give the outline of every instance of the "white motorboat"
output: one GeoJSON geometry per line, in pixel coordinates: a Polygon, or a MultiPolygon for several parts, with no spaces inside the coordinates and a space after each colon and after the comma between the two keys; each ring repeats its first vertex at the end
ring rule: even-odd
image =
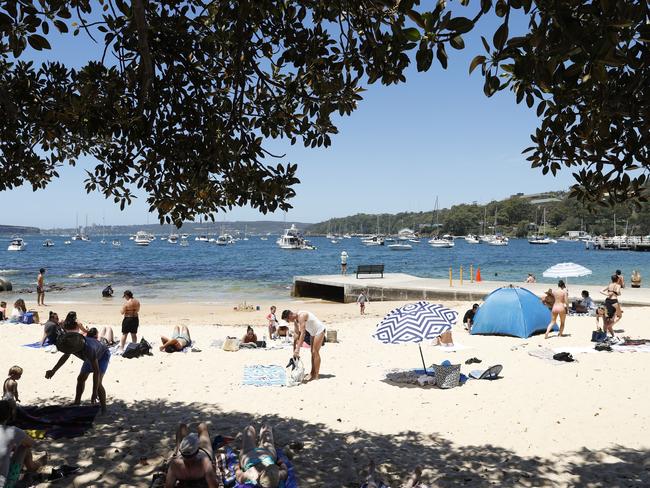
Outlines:
{"type": "Polygon", "coordinates": [[[465,241],[469,244],[480,244],[481,241],[474,235],[470,235],[472,234],[465,236],[465,241]]]}
{"type": "Polygon", "coordinates": [[[487,242],[488,245],[493,246],[507,246],[509,242],[508,238],[507,237],[499,236],[492,236],[487,242]]]}
{"type": "Polygon", "coordinates": [[[451,248],[455,246],[453,239],[442,238],[438,237],[435,237],[429,240],[428,239],[428,243],[431,247],[438,248],[451,248]]]}
{"type": "Polygon", "coordinates": [[[180,235],[181,239],[183,239],[187,240],[190,236],[190,234],[186,233],[184,233],[180,235]]]}
{"type": "Polygon", "coordinates": [[[351,238],[350,234],[347,234],[347,233],[343,235],[343,238],[346,239],[351,239],[351,238]]]}
{"type": "Polygon", "coordinates": [[[202,234],[195,237],[195,241],[204,242],[209,242],[209,239],[207,235],[203,234],[202,234]]]}
{"type": "Polygon", "coordinates": [[[78,234],[73,235],[71,239],[74,241],[81,240],[82,240],[82,238],[81,234],[77,233],[78,234]]]}
{"type": "Polygon", "coordinates": [[[335,239],[331,239],[330,242],[333,244],[339,244],[337,243],[341,242],[335,239]]]}
{"type": "Polygon", "coordinates": [[[528,240],[529,244],[536,245],[541,245],[556,244],[557,240],[549,238],[548,236],[531,236],[528,240]]]}
{"type": "Polygon", "coordinates": [[[113,240],[112,242],[112,246],[117,247],[121,247],[121,241],[119,240],[113,240]]]}
{"type": "Polygon", "coordinates": [[[315,250],[316,248],[307,241],[304,238],[293,223],[290,228],[285,230],[283,235],[277,239],[276,243],[281,249],[294,250],[315,250]]]}
{"type": "Polygon", "coordinates": [[[64,240],[64,245],[71,245],[71,241],[70,240],[66,240],[65,242],[64,240]]]}
{"type": "Polygon", "coordinates": [[[266,241],[269,239],[266,237],[260,237],[260,240],[262,241],[266,241]]]}
{"type": "Polygon", "coordinates": [[[26,246],[26,244],[23,239],[18,237],[14,237],[11,241],[9,245],[7,250],[10,251],[24,251],[26,246]]]}
{"type": "Polygon", "coordinates": [[[151,242],[150,235],[146,232],[142,231],[138,231],[135,236],[134,241],[137,246],[148,246],[151,242]]]}
{"type": "Polygon", "coordinates": [[[48,239],[44,241],[42,245],[44,247],[52,247],[54,246],[54,242],[52,240],[48,239]]]}
{"type": "Polygon", "coordinates": [[[387,246],[390,250],[397,251],[405,251],[410,250],[412,249],[412,245],[404,243],[394,243],[387,246]]]}
{"type": "Polygon", "coordinates": [[[420,244],[421,241],[418,239],[408,239],[408,242],[419,244],[420,244]]]}
{"type": "Polygon", "coordinates": [[[385,241],[384,242],[384,237],[380,235],[374,235],[361,240],[363,241],[360,241],[366,246],[383,246],[385,241]]]}
{"type": "Polygon", "coordinates": [[[81,234],[80,239],[81,241],[86,242],[90,242],[90,237],[85,234],[81,234]]]}
{"type": "Polygon", "coordinates": [[[168,238],[167,239],[168,243],[173,244],[177,244],[178,242],[179,236],[176,234],[170,234],[168,238]]]}
{"type": "Polygon", "coordinates": [[[386,237],[385,239],[384,237],[384,242],[387,243],[394,243],[395,241],[395,239],[391,237],[386,237]]]}
{"type": "Polygon", "coordinates": [[[227,234],[222,234],[217,237],[216,241],[215,241],[217,245],[222,246],[226,246],[232,244],[234,244],[234,240],[232,235],[225,233],[227,234]]]}

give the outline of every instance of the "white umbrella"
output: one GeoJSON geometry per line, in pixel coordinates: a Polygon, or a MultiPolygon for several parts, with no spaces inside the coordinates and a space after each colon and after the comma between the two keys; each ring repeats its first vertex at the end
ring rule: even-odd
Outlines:
{"type": "Polygon", "coordinates": [[[580,277],[593,274],[591,270],[581,265],[568,262],[570,263],[559,263],[549,268],[543,272],[543,277],[554,278],[562,278],[566,279],[570,277],[580,277]]]}

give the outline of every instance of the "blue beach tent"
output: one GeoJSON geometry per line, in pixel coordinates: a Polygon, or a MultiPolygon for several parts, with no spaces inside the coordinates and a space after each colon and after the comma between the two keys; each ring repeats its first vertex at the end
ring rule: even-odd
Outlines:
{"type": "Polygon", "coordinates": [[[471,330],[471,335],[506,335],[527,338],[537,332],[544,332],[551,319],[551,311],[541,302],[540,298],[527,289],[514,287],[504,287],[496,290],[486,297],[485,302],[476,313],[471,330]]]}

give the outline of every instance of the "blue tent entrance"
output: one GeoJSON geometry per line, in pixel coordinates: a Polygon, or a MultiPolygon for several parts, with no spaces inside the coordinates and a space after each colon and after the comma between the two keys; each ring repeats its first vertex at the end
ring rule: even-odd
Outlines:
{"type": "Polygon", "coordinates": [[[544,331],[551,319],[551,314],[548,308],[542,304],[540,298],[527,289],[521,288],[508,287],[495,290],[486,298],[485,302],[476,313],[471,331],[472,335],[480,334],[505,335],[527,338],[537,332],[544,331]]]}

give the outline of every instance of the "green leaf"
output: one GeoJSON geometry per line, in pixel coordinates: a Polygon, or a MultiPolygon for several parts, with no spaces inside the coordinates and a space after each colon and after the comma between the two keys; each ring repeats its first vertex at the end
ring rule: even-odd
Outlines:
{"type": "Polygon", "coordinates": [[[439,45],[436,54],[436,56],[440,63],[444,70],[445,68],[446,70],[448,63],[448,57],[443,44],[439,45]]]}
{"type": "Polygon", "coordinates": [[[408,28],[402,30],[402,33],[408,40],[413,41],[419,41],[421,37],[420,31],[418,29],[414,28],[408,28]]]}
{"type": "Polygon", "coordinates": [[[465,46],[462,36],[458,35],[456,35],[450,39],[450,45],[454,48],[458,50],[462,50],[465,46]]]}
{"type": "Polygon", "coordinates": [[[465,33],[470,31],[474,28],[474,23],[469,19],[465,17],[456,17],[449,20],[447,27],[449,30],[454,31],[460,33],[465,33]]]}
{"type": "Polygon", "coordinates": [[[485,63],[486,59],[486,57],[482,55],[478,55],[473,58],[473,59],[470,64],[469,69],[469,73],[471,74],[476,67],[485,63]]]}
{"type": "Polygon", "coordinates": [[[496,31],[493,37],[493,44],[497,50],[502,50],[508,37],[508,32],[509,32],[507,23],[504,22],[496,31]]]}
{"type": "Polygon", "coordinates": [[[34,49],[39,51],[45,49],[51,49],[50,45],[46,38],[37,34],[31,34],[27,39],[30,46],[34,49]]]}

